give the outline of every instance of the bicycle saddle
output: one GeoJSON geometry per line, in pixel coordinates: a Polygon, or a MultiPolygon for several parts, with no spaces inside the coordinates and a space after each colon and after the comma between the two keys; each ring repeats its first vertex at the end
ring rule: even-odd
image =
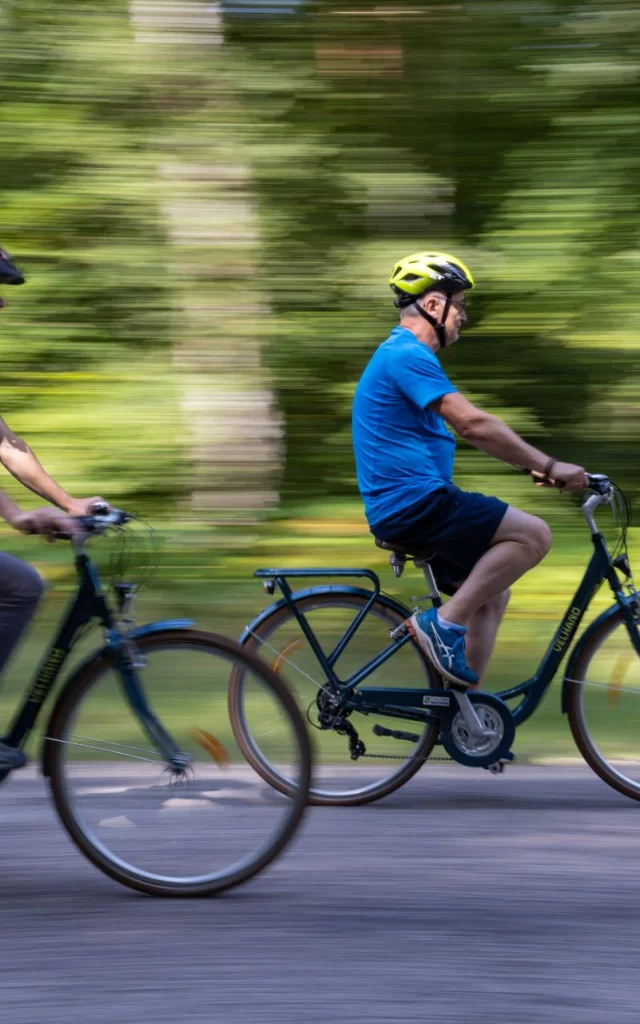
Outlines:
{"type": "Polygon", "coordinates": [[[382,549],[390,551],[400,555],[406,558],[412,558],[419,561],[430,561],[434,556],[436,552],[425,550],[417,550],[410,552],[406,549],[406,546],[399,545],[384,541],[376,537],[374,538],[376,546],[382,549]]]}

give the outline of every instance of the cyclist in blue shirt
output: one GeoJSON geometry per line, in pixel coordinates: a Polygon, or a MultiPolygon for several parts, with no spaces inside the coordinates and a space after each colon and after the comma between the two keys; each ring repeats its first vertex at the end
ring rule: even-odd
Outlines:
{"type": "Polygon", "coordinates": [[[479,685],[489,660],[509,598],[509,586],[543,559],[551,546],[551,532],[545,521],[512,507],[497,498],[460,490],[452,481],[456,441],[447,424],[472,445],[505,462],[530,470],[540,483],[562,484],[570,491],[589,486],[583,467],[555,460],[525,442],[500,419],[479,409],[460,394],[442,369],[436,353],[457,341],[466,320],[464,293],[475,285],[471,273],[462,261],[446,253],[418,252],[398,261],[390,279],[401,321],[374,353],[357,386],[353,406],[353,435],[358,483],[370,528],[375,537],[411,552],[433,552],[431,564],[441,590],[450,595],[442,616],[435,608],[413,615],[407,624],[416,641],[449,684],[461,689],[479,685]]]}
{"type": "MultiPolygon", "coordinates": [[[[0,418],[0,464],[27,488],[58,508],[46,507],[24,512],[4,491],[0,490],[0,517],[16,529],[24,533],[42,534],[52,541],[62,535],[72,535],[81,531],[80,523],[74,517],[89,514],[94,504],[103,500],[99,498],[73,499],[49,477],[27,444],[10,430],[0,418]]],[[[0,551],[0,673],[33,616],[43,591],[42,580],[34,568],[13,556],[0,551]]],[[[19,285],[24,283],[24,278],[5,251],[0,248],[0,285],[19,285]]],[[[20,767],[27,761],[22,751],[8,746],[0,741],[0,771],[20,767]]],[[[4,301],[0,296],[0,309],[4,307],[4,301]]]]}

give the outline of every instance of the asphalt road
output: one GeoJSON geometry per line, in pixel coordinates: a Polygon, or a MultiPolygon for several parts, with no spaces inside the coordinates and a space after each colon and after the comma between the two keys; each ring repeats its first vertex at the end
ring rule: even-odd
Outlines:
{"type": "Polygon", "coordinates": [[[378,804],[356,809],[311,809],[297,840],[277,863],[253,881],[214,900],[159,900],[129,892],[99,873],[75,851],[54,816],[42,781],[22,773],[0,790],[3,848],[0,1020],[4,1024],[111,1024],[289,1022],[473,1022],[638,1024],[640,998],[640,806],[618,795],[583,768],[513,767],[502,777],[451,767],[428,767],[399,793],[378,804]]]}

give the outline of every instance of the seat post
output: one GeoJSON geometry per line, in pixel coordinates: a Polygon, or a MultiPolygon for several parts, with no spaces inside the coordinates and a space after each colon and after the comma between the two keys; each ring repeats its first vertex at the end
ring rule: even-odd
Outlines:
{"type": "Polygon", "coordinates": [[[424,575],[427,585],[430,599],[435,607],[441,607],[442,605],[440,594],[430,562],[426,560],[415,560],[415,565],[423,570],[424,575]]]}

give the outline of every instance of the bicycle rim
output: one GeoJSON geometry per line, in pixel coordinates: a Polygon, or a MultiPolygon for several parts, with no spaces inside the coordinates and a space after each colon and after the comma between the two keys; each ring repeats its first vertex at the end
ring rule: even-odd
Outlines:
{"type": "Polygon", "coordinates": [[[178,746],[192,761],[183,776],[172,774],[125,699],[119,674],[109,660],[99,655],[69,684],[54,712],[48,738],[52,790],[57,809],[74,842],[101,869],[124,884],[156,895],[211,895],[247,880],[268,865],[291,839],[303,813],[310,780],[310,750],[304,722],[281,680],[231,641],[209,634],[178,631],[144,639],[137,644],[143,666],[138,671],[148,703],[178,746]],[[273,792],[247,763],[233,737],[227,714],[227,687],[230,673],[240,665],[250,692],[279,727],[264,741],[276,763],[297,779],[293,799],[273,792]]]}

